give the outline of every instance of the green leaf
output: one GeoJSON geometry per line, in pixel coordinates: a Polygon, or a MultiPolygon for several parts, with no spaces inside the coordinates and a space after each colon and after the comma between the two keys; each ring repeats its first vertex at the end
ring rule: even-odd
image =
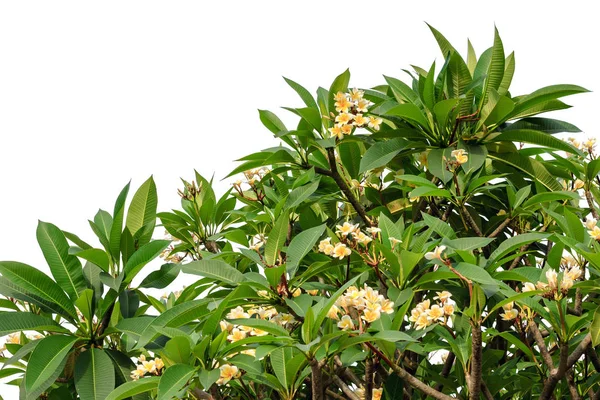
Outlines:
{"type": "Polygon", "coordinates": [[[535,117],[524,118],[513,123],[503,130],[505,132],[511,130],[535,130],[550,134],[565,132],[574,133],[581,132],[581,130],[576,126],[566,122],[554,119],[535,117]]]}
{"type": "Polygon", "coordinates": [[[504,75],[505,65],[505,58],[503,45],[497,29],[495,27],[494,42],[491,52],[491,58],[487,69],[486,78],[481,98],[480,105],[484,105],[492,90],[497,90],[500,86],[504,75]]]}
{"type": "Polygon", "coordinates": [[[296,188],[290,192],[286,201],[285,209],[290,209],[295,207],[299,205],[307,199],[316,191],[319,186],[319,178],[311,183],[300,187],[296,188]]]}
{"type": "Polygon", "coordinates": [[[269,266],[273,266],[286,239],[288,231],[289,221],[289,216],[287,212],[283,212],[276,220],[273,227],[270,232],[266,243],[264,253],[265,263],[269,266]]]}
{"type": "Polygon", "coordinates": [[[134,290],[123,290],[119,295],[119,306],[121,314],[124,318],[131,318],[135,316],[135,314],[139,307],[139,297],[138,293],[134,290]]]}
{"type": "Polygon", "coordinates": [[[77,359],[75,366],[75,385],[78,394],[81,400],[105,400],[115,386],[115,374],[113,365],[110,357],[102,350],[95,348],[91,348],[82,352],[77,359]]]}
{"type": "Polygon", "coordinates": [[[408,342],[415,342],[415,339],[409,335],[403,332],[391,330],[385,330],[375,333],[371,338],[376,339],[394,343],[399,341],[408,342]]]}
{"type": "Polygon", "coordinates": [[[507,94],[511,84],[515,69],[515,62],[514,51],[505,58],[505,68],[503,77],[501,82],[498,88],[498,93],[502,96],[507,94]]]}
{"type": "Polygon", "coordinates": [[[466,150],[468,154],[468,161],[460,166],[466,174],[477,170],[484,165],[486,159],[488,154],[488,151],[486,147],[482,145],[469,145],[464,143],[460,140],[458,148],[466,150]]]}
{"type": "Polygon", "coordinates": [[[418,94],[413,91],[410,87],[403,82],[395,78],[384,76],[385,79],[393,93],[396,100],[399,104],[405,103],[409,103],[413,104],[418,105],[422,104],[420,98],[419,100],[418,94]]]}
{"type": "Polygon", "coordinates": [[[556,192],[551,192],[539,193],[530,197],[529,199],[522,204],[523,209],[534,206],[537,207],[542,205],[540,204],[553,201],[575,200],[579,200],[580,196],[576,192],[564,191],[560,191],[556,192]]]}
{"type": "Polygon", "coordinates": [[[177,264],[163,264],[159,270],[152,272],[145,277],[142,281],[139,286],[141,288],[151,288],[162,289],[166,287],[174,281],[177,277],[180,271],[180,266],[177,264]]]}
{"type": "Polygon", "coordinates": [[[407,103],[405,104],[401,104],[385,112],[384,116],[398,117],[414,125],[415,124],[418,126],[422,127],[425,131],[429,131],[429,124],[425,116],[419,107],[413,104],[407,103]]]}
{"type": "Polygon", "coordinates": [[[190,339],[185,336],[175,336],[166,343],[164,347],[164,354],[167,358],[176,363],[186,364],[190,357],[191,352],[191,348],[190,339]]]}
{"type": "Polygon", "coordinates": [[[453,158],[451,156],[452,148],[446,148],[444,149],[434,149],[429,152],[427,156],[427,160],[430,171],[433,175],[437,177],[445,183],[452,179],[453,174],[447,168],[447,162],[453,158]]]}
{"type": "Polygon", "coordinates": [[[83,276],[81,262],[74,256],[69,254],[69,246],[61,230],[52,224],[39,221],[36,234],[38,242],[51,271],[56,281],[73,300],[78,298],[80,292],[86,288],[86,284],[83,276]]]}
{"type": "Polygon", "coordinates": [[[408,142],[400,137],[388,140],[379,142],[376,143],[367,150],[360,161],[359,173],[363,173],[370,170],[384,166],[388,163],[401,151],[405,148],[408,142]]]}
{"type": "Polygon", "coordinates": [[[511,129],[513,130],[506,131],[493,138],[493,142],[500,142],[504,141],[513,142],[521,142],[534,144],[558,150],[561,150],[573,154],[580,154],[579,150],[568,143],[546,133],[534,130],[522,129],[511,129]]]}
{"type": "Polygon", "coordinates": [[[133,279],[141,270],[146,265],[160,255],[160,253],[170,245],[171,241],[167,240],[155,240],[140,247],[128,260],[124,268],[125,276],[122,285],[125,285],[133,280],[133,279]]]}
{"type": "Polygon", "coordinates": [[[293,278],[301,260],[308,254],[315,244],[316,242],[322,235],[325,230],[326,224],[324,224],[319,226],[302,231],[291,240],[287,250],[287,269],[290,274],[290,278],[293,278]]]}
{"type": "MultiPolygon", "coordinates": [[[[157,201],[158,203],[156,186],[152,176],[141,185],[132,198],[127,214],[126,222],[125,226],[128,228],[131,235],[135,236],[138,231],[147,225],[154,226],[156,219],[157,201]]],[[[139,247],[150,241],[153,229],[138,239],[139,247]]]]}
{"type": "Polygon", "coordinates": [[[134,381],[127,382],[113,390],[105,400],[123,400],[136,395],[150,391],[156,389],[159,383],[160,377],[145,377],[145,378],[134,381]]]}
{"type": "Polygon", "coordinates": [[[582,87],[575,85],[561,84],[563,85],[554,85],[545,87],[537,90],[528,95],[524,96],[517,101],[515,108],[511,114],[513,116],[521,115],[522,114],[538,105],[566,96],[575,94],[588,92],[588,90],[582,87]]]}
{"type": "Polygon", "coordinates": [[[183,364],[175,364],[166,369],[164,373],[161,377],[158,386],[158,400],[170,400],[174,397],[178,397],[178,393],[182,390],[195,373],[195,369],[189,365],[183,364]]]}
{"type": "Polygon", "coordinates": [[[77,257],[82,258],[92,263],[100,268],[105,272],[109,273],[109,257],[106,252],[99,249],[91,248],[73,254],[77,257]]]}
{"type": "Polygon", "coordinates": [[[0,337],[14,332],[27,331],[42,331],[68,333],[70,332],[50,318],[27,312],[0,312],[0,337]]]}
{"type": "Polygon", "coordinates": [[[552,191],[561,191],[562,187],[552,175],[548,173],[548,172],[541,162],[528,157],[526,157],[518,153],[503,153],[499,154],[489,154],[488,157],[499,162],[505,163],[525,173],[542,184],[548,189],[552,191]]]}
{"type": "Polygon", "coordinates": [[[284,77],[284,79],[298,94],[306,105],[308,107],[315,108],[313,109],[320,110],[315,100],[308,90],[299,84],[295,82],[290,79],[284,77]]]}
{"type": "Polygon", "coordinates": [[[6,296],[18,298],[38,305],[48,310],[75,319],[77,315],[72,302],[65,294],[59,285],[50,278],[40,271],[28,265],[16,262],[5,261],[0,263],[0,272],[3,276],[0,279],[0,292],[6,296]]]}
{"type": "Polygon", "coordinates": [[[494,265],[495,262],[503,257],[512,251],[522,246],[533,242],[538,241],[545,239],[551,235],[544,233],[539,233],[534,232],[530,233],[526,233],[515,236],[505,240],[498,247],[490,256],[488,260],[486,265],[486,269],[494,265]]]}
{"type": "Polygon", "coordinates": [[[289,332],[285,329],[278,325],[274,323],[269,321],[256,318],[247,318],[242,319],[234,319],[230,321],[236,325],[246,326],[256,328],[278,336],[289,336],[289,332]]]}
{"type": "Polygon", "coordinates": [[[46,382],[62,366],[65,359],[73,346],[78,339],[77,337],[60,335],[53,335],[42,339],[31,355],[27,367],[25,374],[25,384],[26,392],[29,394],[40,389],[44,386],[48,387],[54,382],[46,382]]]}
{"type": "Polygon", "coordinates": [[[229,285],[235,285],[241,282],[245,279],[242,273],[233,267],[221,260],[212,259],[210,260],[200,260],[181,265],[182,272],[211,278],[229,285]]]}
{"type": "Polygon", "coordinates": [[[586,175],[587,179],[591,181],[595,179],[598,175],[600,172],[600,159],[596,159],[589,162],[586,167],[586,175]]]}
{"type": "Polygon", "coordinates": [[[258,110],[259,112],[260,119],[264,126],[273,133],[276,134],[282,131],[287,131],[287,129],[283,123],[275,114],[270,111],[266,110],[258,110]]]}
{"type": "Polygon", "coordinates": [[[124,215],[125,203],[130,186],[129,182],[122,190],[117,198],[114,209],[113,218],[109,239],[110,247],[110,251],[116,263],[119,263],[119,258],[124,215]]]}
{"type": "Polygon", "coordinates": [[[95,309],[94,304],[94,291],[91,289],[85,289],[75,303],[75,305],[86,319],[89,323],[93,318],[95,309]]]}
{"type": "Polygon", "coordinates": [[[600,345],[600,307],[598,307],[594,313],[593,319],[592,323],[590,327],[590,333],[592,337],[592,343],[593,347],[600,345]]]}

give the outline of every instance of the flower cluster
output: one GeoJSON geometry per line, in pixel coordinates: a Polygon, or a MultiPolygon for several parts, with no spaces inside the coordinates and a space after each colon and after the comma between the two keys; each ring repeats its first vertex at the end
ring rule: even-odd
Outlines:
{"type": "Polygon", "coordinates": [[[379,319],[382,313],[392,314],[394,303],[387,299],[377,291],[365,284],[363,288],[359,289],[355,286],[350,286],[343,295],[339,297],[331,308],[328,313],[328,317],[338,321],[337,326],[343,330],[355,330],[355,318],[358,322],[360,328],[364,322],[371,323],[379,319]]]}
{"type": "Polygon", "coordinates": [[[241,374],[237,366],[229,364],[225,364],[220,367],[220,374],[219,379],[215,382],[219,385],[225,385],[232,379],[240,378],[241,374]]]}
{"type": "Polygon", "coordinates": [[[131,377],[133,380],[137,380],[147,374],[150,375],[160,375],[164,368],[164,364],[161,358],[154,358],[154,360],[146,360],[146,356],[142,354],[138,359],[140,363],[135,370],[131,371],[131,377]]]}
{"type": "Polygon", "coordinates": [[[600,227],[597,226],[597,222],[596,220],[592,218],[588,218],[586,221],[586,228],[588,229],[588,233],[593,239],[597,241],[600,240],[600,227]]]}
{"type": "Polygon", "coordinates": [[[239,188],[243,182],[251,186],[254,186],[256,182],[261,180],[271,171],[267,168],[263,167],[261,168],[253,169],[243,172],[246,181],[238,180],[233,183],[233,187],[239,188]]]}
{"type": "Polygon", "coordinates": [[[335,117],[335,123],[333,127],[329,128],[329,132],[339,140],[343,139],[344,135],[349,135],[353,132],[354,128],[361,128],[368,127],[378,132],[383,119],[373,116],[365,116],[364,113],[368,112],[368,108],[371,104],[368,100],[364,99],[364,91],[355,88],[348,93],[339,92],[334,95],[335,103],[335,108],[338,113],[335,117]]]}
{"type": "Polygon", "coordinates": [[[572,137],[569,137],[567,141],[572,145],[578,149],[589,153],[593,153],[596,143],[596,138],[592,137],[583,142],[581,142],[572,137]]]}
{"type": "Polygon", "coordinates": [[[437,304],[431,305],[431,301],[427,299],[417,304],[415,308],[411,310],[411,316],[409,317],[409,321],[414,323],[414,327],[418,330],[423,329],[437,322],[445,324],[447,323],[449,317],[453,315],[455,307],[451,302],[450,297],[452,296],[450,292],[446,291],[436,292],[437,296],[433,299],[439,301],[437,304]]]}
{"type": "Polygon", "coordinates": [[[582,276],[582,271],[578,265],[571,265],[573,264],[567,266],[563,274],[559,286],[558,279],[558,275],[556,271],[552,269],[548,270],[545,275],[546,275],[547,283],[538,281],[536,285],[530,282],[523,283],[522,292],[526,292],[536,290],[542,290],[546,292],[542,295],[545,297],[550,298],[554,297],[556,299],[560,298],[561,294],[565,295],[573,285],[575,280],[576,280],[582,276]]]}
{"type": "MultiPolygon", "coordinates": [[[[280,313],[273,307],[253,307],[246,310],[240,306],[230,310],[226,317],[228,319],[247,319],[255,316],[260,319],[273,322],[283,327],[290,325],[296,321],[291,314],[280,313]]],[[[231,324],[227,321],[223,320],[220,323],[221,330],[230,333],[227,337],[228,341],[235,342],[246,338],[250,336],[264,336],[268,334],[266,331],[256,328],[240,325],[231,324]]]]}
{"type": "Polygon", "coordinates": [[[348,222],[344,222],[344,225],[336,225],[336,232],[341,242],[334,244],[331,243],[332,238],[330,237],[320,241],[318,248],[320,252],[338,259],[342,259],[351,254],[351,247],[356,247],[359,245],[366,247],[381,230],[378,228],[367,228],[367,233],[361,231],[358,224],[351,224],[348,222]]]}
{"type": "MultiPolygon", "coordinates": [[[[361,400],[363,400],[366,398],[365,387],[361,386],[354,390],[354,394],[361,400]]],[[[382,396],[383,390],[382,388],[373,388],[372,391],[372,399],[375,400],[381,400],[382,396]]]]}

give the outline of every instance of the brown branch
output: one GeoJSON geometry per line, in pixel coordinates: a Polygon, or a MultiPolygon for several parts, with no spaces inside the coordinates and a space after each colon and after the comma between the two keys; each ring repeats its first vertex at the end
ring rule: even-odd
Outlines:
{"type": "Polygon", "coordinates": [[[469,383],[468,381],[469,389],[469,400],[479,400],[480,398],[482,382],[482,334],[480,325],[478,323],[471,321],[472,328],[471,333],[472,353],[470,362],[469,383]]]}
{"type": "Polygon", "coordinates": [[[446,222],[450,216],[454,208],[454,204],[450,203],[446,209],[441,219],[442,219],[442,221],[446,222]]]}
{"type": "Polygon", "coordinates": [[[365,361],[365,396],[364,400],[372,400],[373,382],[373,371],[374,373],[373,364],[373,360],[371,356],[367,356],[367,358],[365,361]]]}
{"type": "Polygon", "coordinates": [[[348,368],[344,367],[342,362],[339,356],[335,354],[334,359],[335,364],[339,367],[339,371],[343,374],[351,381],[357,386],[360,386],[361,383],[359,378],[355,375],[353,371],[348,368]]]}
{"type": "Polygon", "coordinates": [[[482,237],[484,236],[480,229],[464,205],[461,208],[461,209],[463,216],[469,225],[473,230],[477,236],[482,237]]]}
{"type": "Polygon", "coordinates": [[[483,394],[486,399],[487,400],[494,400],[494,398],[484,381],[483,380],[481,384],[482,392],[483,394]]]}
{"type": "MultiPolygon", "coordinates": [[[[444,378],[446,378],[449,374],[451,370],[454,363],[456,357],[454,353],[453,352],[449,352],[445,362],[444,363],[440,376],[444,378]]],[[[436,386],[435,389],[439,391],[442,391],[443,387],[443,383],[439,382],[436,386]]]]}
{"type": "Polygon", "coordinates": [[[356,198],[342,176],[340,174],[338,170],[336,161],[334,148],[328,148],[327,151],[328,159],[331,171],[331,176],[334,180],[347,199],[352,205],[358,214],[367,226],[371,227],[376,226],[367,215],[364,208],[356,198]]]}
{"type": "Polygon", "coordinates": [[[600,217],[597,210],[596,210],[591,192],[589,190],[585,190],[585,193],[586,199],[590,208],[590,211],[594,219],[599,220],[600,218],[600,217]]]}
{"type": "Polygon", "coordinates": [[[208,393],[198,388],[193,388],[191,391],[192,394],[196,399],[201,400],[213,400],[213,397],[208,393]]]}
{"type": "Polygon", "coordinates": [[[535,341],[539,349],[543,359],[547,367],[551,370],[555,367],[553,363],[552,358],[545,344],[543,337],[538,328],[536,323],[532,319],[528,324],[529,329],[532,334],[535,341]]]}
{"type": "Polygon", "coordinates": [[[507,218],[487,237],[490,238],[494,238],[499,234],[509,225],[512,220],[512,218],[507,218]]]}
{"type": "MultiPolygon", "coordinates": [[[[336,393],[329,389],[327,389],[326,392],[327,395],[335,399],[342,400],[346,400],[344,397],[336,393]]],[[[361,399],[355,398],[350,398],[353,400],[359,400],[361,399]]]]}
{"type": "MultiPolygon", "coordinates": [[[[511,270],[518,266],[519,262],[520,263],[524,256],[524,254],[522,254],[513,260],[513,261],[507,270],[511,270]]],[[[520,254],[526,252],[533,242],[522,246],[519,250],[520,254]]],[[[538,232],[542,233],[546,231],[549,226],[550,225],[545,225],[536,232],[538,232]]]]}
{"type": "Polygon", "coordinates": [[[547,400],[551,398],[554,390],[559,381],[563,378],[566,372],[576,363],[586,350],[591,342],[591,334],[588,333],[573,352],[568,356],[568,342],[561,343],[560,348],[560,362],[558,368],[552,369],[548,378],[545,382],[542,392],[539,398],[541,400],[547,400]]]}
{"type": "Polygon", "coordinates": [[[570,369],[566,374],[566,378],[568,385],[569,391],[571,395],[571,400],[580,400],[581,398],[578,393],[576,384],[574,378],[574,373],[572,369],[570,369]]]}
{"type": "Polygon", "coordinates": [[[410,374],[404,369],[393,362],[389,358],[370,343],[366,341],[365,345],[371,349],[380,359],[384,360],[393,371],[401,378],[412,387],[422,392],[427,395],[439,400],[455,400],[454,398],[438,391],[423,382],[414,376],[410,374]]]}
{"type": "Polygon", "coordinates": [[[335,374],[332,377],[333,382],[335,383],[350,400],[360,400],[360,399],[346,384],[346,383],[335,374]]]}
{"type": "Polygon", "coordinates": [[[311,368],[311,376],[312,398],[314,400],[324,400],[324,389],[322,372],[320,363],[314,358],[311,358],[309,361],[311,368]]]}

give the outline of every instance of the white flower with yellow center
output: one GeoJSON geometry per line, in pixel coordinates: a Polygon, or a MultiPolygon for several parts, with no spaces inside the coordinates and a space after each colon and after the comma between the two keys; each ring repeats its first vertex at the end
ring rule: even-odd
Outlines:
{"type": "Polygon", "coordinates": [[[422,311],[417,308],[415,308],[411,310],[411,316],[409,317],[409,321],[411,322],[415,322],[418,320],[422,313],[422,311]]]}
{"type": "Polygon", "coordinates": [[[340,260],[347,256],[348,256],[352,253],[351,249],[346,246],[345,244],[341,243],[337,243],[334,248],[333,250],[332,257],[340,259],[340,260]]]}
{"type": "Polygon", "coordinates": [[[555,270],[551,269],[545,273],[547,279],[549,288],[552,290],[557,288],[557,273],[555,270]]]}
{"type": "Polygon", "coordinates": [[[573,146],[579,149],[581,148],[581,143],[579,141],[572,137],[569,137],[568,140],[573,146]]]}
{"type": "Polygon", "coordinates": [[[261,241],[250,246],[249,249],[253,250],[258,252],[259,250],[259,249],[265,244],[261,241]]]}
{"type": "Polygon", "coordinates": [[[522,291],[523,292],[535,291],[536,289],[535,285],[534,284],[530,282],[527,282],[523,284],[522,291]]]}
{"type": "Polygon", "coordinates": [[[443,303],[450,299],[450,297],[453,295],[449,292],[447,291],[444,291],[440,292],[436,292],[437,296],[434,297],[434,300],[438,300],[443,303]]]}
{"type": "Polygon", "coordinates": [[[339,315],[340,310],[339,309],[336,305],[333,305],[330,309],[327,314],[327,317],[331,319],[338,320],[339,318],[338,313],[339,315]]]}
{"type": "Polygon", "coordinates": [[[447,248],[443,245],[441,246],[436,246],[434,250],[431,252],[427,252],[424,257],[428,260],[436,260],[434,259],[442,260],[442,255],[443,251],[447,248]]]}
{"type": "Polygon", "coordinates": [[[585,186],[585,182],[579,179],[576,179],[573,185],[573,190],[577,190],[583,188],[585,186]]]}
{"type": "Polygon", "coordinates": [[[335,108],[337,112],[341,112],[346,113],[350,110],[349,109],[354,105],[345,97],[335,102],[335,108]]]}
{"type": "Polygon", "coordinates": [[[237,366],[232,365],[228,364],[226,364],[220,367],[220,376],[216,383],[219,385],[224,385],[226,384],[232,379],[238,378],[241,375],[239,370],[237,366]]]}
{"type": "Polygon", "coordinates": [[[384,297],[380,295],[378,291],[370,287],[365,284],[364,293],[364,297],[366,301],[373,303],[378,303],[382,301],[383,301],[384,297]]]}
{"type": "Polygon", "coordinates": [[[391,244],[392,248],[393,250],[397,244],[398,245],[402,243],[402,240],[398,239],[394,237],[390,237],[388,238],[391,244]]]}
{"type": "Polygon", "coordinates": [[[354,88],[349,92],[350,98],[351,100],[355,102],[356,102],[362,99],[364,95],[364,91],[356,88],[354,88]]]}
{"type": "Polygon", "coordinates": [[[354,117],[352,124],[358,127],[361,127],[368,124],[368,119],[361,114],[356,114],[354,117]]]}
{"type": "Polygon", "coordinates": [[[415,323],[415,329],[418,330],[424,329],[432,324],[432,321],[431,321],[426,313],[421,313],[415,323]]]}
{"type": "Polygon", "coordinates": [[[220,325],[221,331],[226,331],[231,332],[234,326],[234,325],[224,320],[222,320],[221,322],[220,320],[220,325]]]}
{"type": "Polygon", "coordinates": [[[589,230],[588,233],[594,240],[600,240],[600,227],[596,226],[594,226],[593,229],[589,230]]]}
{"type": "Polygon", "coordinates": [[[567,274],[563,275],[563,279],[561,281],[561,290],[568,290],[573,286],[574,282],[567,274]]]}
{"type": "Polygon", "coordinates": [[[467,152],[463,149],[456,149],[458,150],[454,150],[451,152],[451,156],[455,158],[458,164],[463,164],[467,162],[468,160],[467,152]]]}
{"type": "Polygon", "coordinates": [[[18,332],[10,334],[9,334],[6,339],[6,343],[13,344],[20,344],[20,333],[18,332]]]}
{"type": "MultiPolygon", "coordinates": [[[[350,135],[352,132],[354,128],[353,129],[353,125],[344,125],[341,127],[341,131],[343,135],[350,135]]],[[[342,139],[341,137],[340,139],[342,139]]]]}
{"type": "Polygon", "coordinates": [[[429,299],[427,299],[417,304],[416,308],[422,312],[423,312],[429,309],[431,303],[429,299]]]}
{"type": "Polygon", "coordinates": [[[375,310],[369,309],[368,308],[364,310],[364,313],[361,318],[365,321],[369,323],[371,323],[379,319],[380,317],[380,312],[379,310],[375,310]]]}
{"type": "Polygon", "coordinates": [[[239,306],[235,308],[230,310],[230,311],[226,316],[227,319],[236,319],[249,318],[249,314],[245,312],[243,308],[239,306]]]}
{"type": "Polygon", "coordinates": [[[372,240],[372,238],[361,231],[358,234],[354,234],[354,236],[357,242],[365,246],[369,244],[372,240]]]}
{"type": "Polygon", "coordinates": [[[135,381],[144,376],[146,371],[145,372],[145,368],[141,365],[139,365],[136,370],[133,370],[130,375],[131,379],[135,381]]]}
{"type": "Polygon", "coordinates": [[[381,309],[380,311],[387,314],[392,314],[394,311],[394,302],[393,302],[388,299],[384,299],[381,303],[381,309]]]}
{"type": "Polygon", "coordinates": [[[368,100],[364,99],[361,99],[356,102],[356,110],[361,113],[364,113],[368,111],[368,107],[370,106],[370,102],[368,100]]]}
{"type": "Polygon", "coordinates": [[[427,318],[428,318],[432,321],[443,320],[443,318],[445,314],[443,309],[439,305],[435,304],[426,312],[427,318]]]}
{"type": "Polygon", "coordinates": [[[324,239],[319,242],[318,250],[321,252],[325,252],[326,247],[331,244],[331,237],[327,237],[329,238],[324,239]]]}
{"type": "Polygon", "coordinates": [[[156,365],[154,360],[149,360],[151,361],[143,361],[142,364],[147,373],[155,373],[156,371],[156,365]]]}
{"type": "Polygon", "coordinates": [[[351,123],[352,119],[353,121],[354,116],[353,114],[345,113],[339,113],[335,118],[335,122],[336,122],[341,125],[345,125],[351,123]]]}
{"type": "Polygon", "coordinates": [[[344,315],[337,324],[338,328],[342,329],[343,330],[353,330],[354,328],[354,324],[352,320],[349,315],[344,315]]]}
{"type": "Polygon", "coordinates": [[[297,297],[301,295],[302,293],[301,289],[299,288],[295,288],[297,289],[293,290],[292,295],[293,297],[297,297]]]}
{"type": "Polygon", "coordinates": [[[516,319],[519,314],[519,312],[518,310],[513,308],[514,309],[506,310],[505,311],[505,312],[501,314],[500,315],[504,321],[510,321],[516,319]]]}
{"type": "Polygon", "coordinates": [[[315,290],[307,290],[306,292],[312,296],[315,296],[319,294],[319,290],[317,289],[313,289],[315,290]]]}
{"type": "Polygon", "coordinates": [[[264,298],[269,298],[269,295],[267,290],[258,290],[257,293],[258,296],[264,298]]]}
{"type": "Polygon", "coordinates": [[[512,310],[514,307],[514,302],[512,301],[506,304],[502,305],[502,307],[505,311],[512,310]]]}
{"type": "Polygon", "coordinates": [[[366,228],[366,231],[372,235],[372,236],[376,236],[377,234],[381,232],[381,229],[377,227],[370,227],[366,228]]]}
{"type": "Polygon", "coordinates": [[[154,361],[155,366],[157,371],[159,371],[164,368],[164,362],[159,358],[155,358],[154,361]]]}
{"type": "Polygon", "coordinates": [[[337,233],[342,236],[346,237],[348,235],[353,233],[358,230],[358,224],[354,225],[344,221],[343,225],[337,225],[336,228],[337,228],[336,233],[337,233]]]}
{"type": "Polygon", "coordinates": [[[443,306],[444,313],[446,316],[450,316],[454,314],[454,311],[455,309],[453,304],[449,304],[449,303],[443,306]]]}
{"type": "Polygon", "coordinates": [[[565,275],[569,277],[573,281],[578,279],[578,278],[582,276],[582,271],[579,266],[574,266],[569,269],[569,270],[565,272],[565,275]]]}
{"type": "Polygon", "coordinates": [[[374,130],[375,131],[379,131],[380,129],[380,127],[383,121],[382,118],[381,118],[370,116],[369,118],[368,127],[374,130]]]}
{"type": "Polygon", "coordinates": [[[253,328],[251,332],[249,333],[253,336],[256,336],[261,337],[259,336],[264,336],[268,335],[268,332],[257,328],[253,328]]]}
{"type": "Polygon", "coordinates": [[[343,134],[341,125],[335,124],[333,127],[328,129],[331,134],[331,135],[336,137],[340,140],[343,139],[344,134],[343,134]]]}
{"type": "Polygon", "coordinates": [[[334,96],[334,100],[336,101],[340,101],[344,99],[347,99],[347,94],[343,92],[339,91],[334,96]]]}

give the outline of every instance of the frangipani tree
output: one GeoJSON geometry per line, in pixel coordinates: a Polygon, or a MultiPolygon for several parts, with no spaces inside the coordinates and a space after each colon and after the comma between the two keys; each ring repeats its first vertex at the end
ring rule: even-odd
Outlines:
{"type": "Polygon", "coordinates": [[[41,222],[38,237],[54,279],[20,263],[0,262],[0,293],[4,294],[0,333],[10,335],[2,376],[12,376],[23,398],[75,399],[180,398],[215,399],[419,399],[600,398],[600,317],[598,293],[600,227],[596,226],[600,162],[596,159],[595,140],[576,137],[563,141],[554,134],[580,132],[573,124],[536,115],[569,107],[559,98],[587,91],[576,85],[555,85],[516,97],[509,90],[515,67],[514,54],[506,55],[497,30],[492,47],[478,57],[469,42],[466,59],[435,29],[431,28],[443,54],[443,66],[407,71],[408,81],[385,76],[385,84],[369,89],[352,88],[348,70],[336,78],[329,89],[319,88],[315,94],[286,78],[305,105],[287,109],[300,119],[291,130],[272,112],[260,110],[260,120],[283,144],[244,157],[229,176],[243,175],[224,195],[217,197],[210,182],[198,174],[180,190],[181,209],[156,214],[156,191],[151,178],[134,195],[123,229],[126,190],[120,195],[113,215],[101,211],[91,224],[102,248],[97,248],[54,226],[41,222]],[[157,299],[149,289],[168,288],[180,273],[201,277],[183,289],[157,299]],[[139,282],[134,276],[159,254],[166,262],[139,282]],[[157,216],[169,240],[150,240],[157,216]]]}

